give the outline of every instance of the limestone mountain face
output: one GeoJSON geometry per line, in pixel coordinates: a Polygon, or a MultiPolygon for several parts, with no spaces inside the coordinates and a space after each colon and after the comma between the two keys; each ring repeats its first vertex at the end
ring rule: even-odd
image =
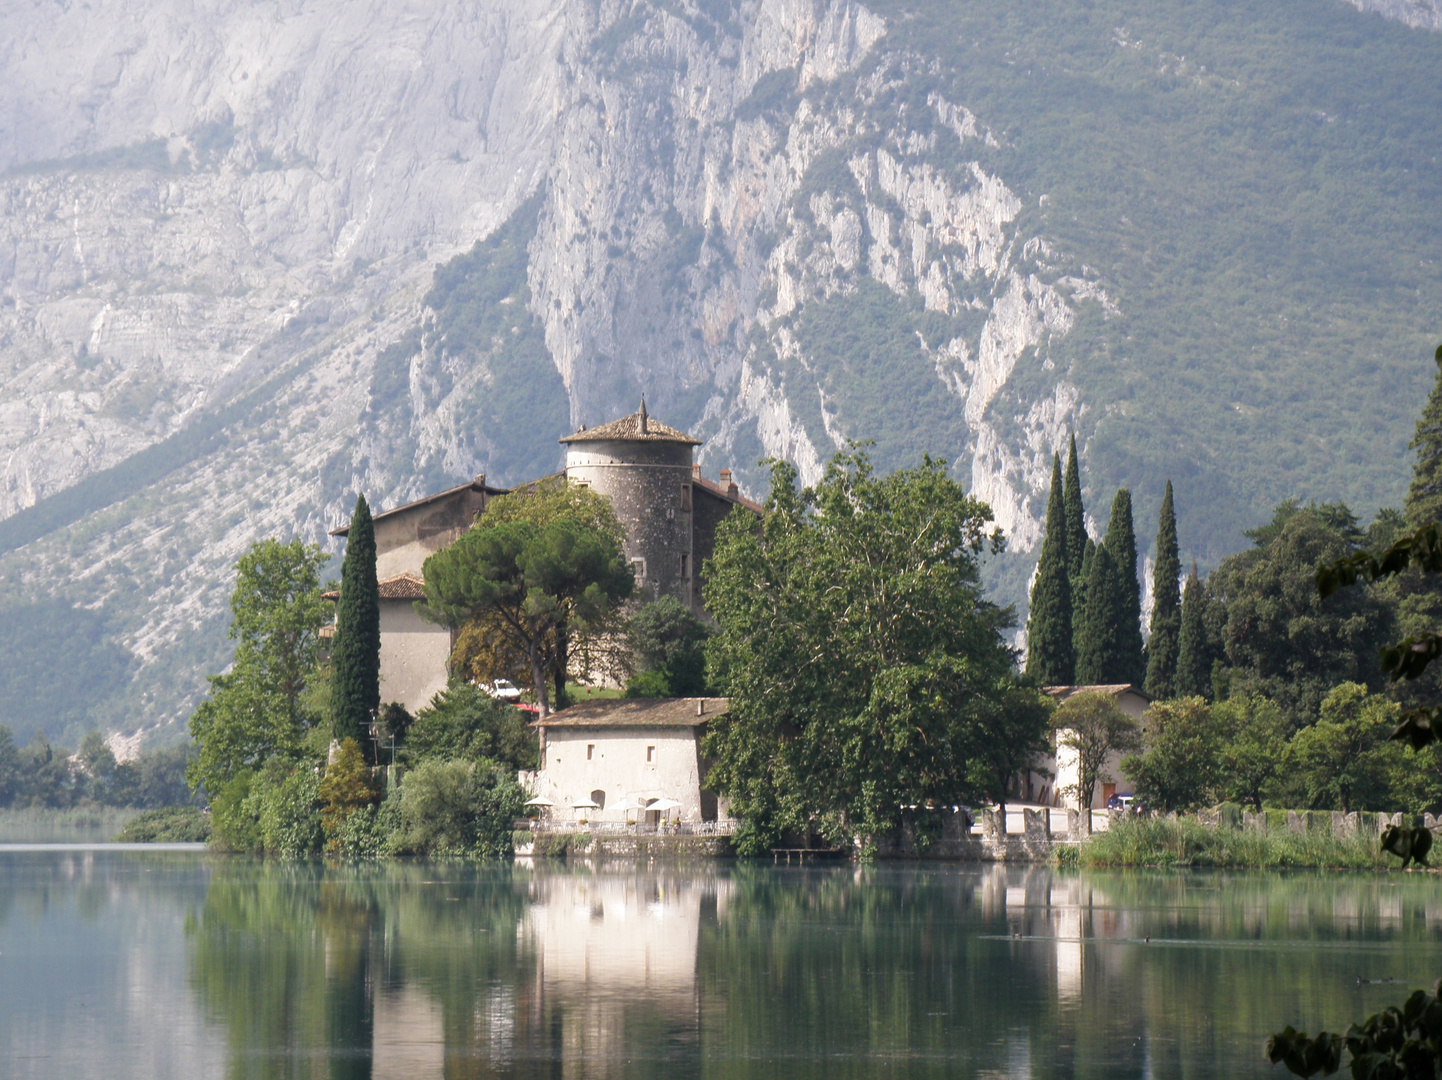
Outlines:
{"type": "MultiPolygon", "coordinates": [[[[559,434],[631,411],[643,392],[654,415],[705,440],[698,456],[709,475],[728,465],[752,494],[764,493],[763,457],[787,457],[809,482],[849,439],[871,439],[879,467],[905,466],[925,451],[948,458],[1012,540],[1011,600],[1038,537],[1052,452],[1074,428],[1088,441],[1128,413],[1109,386],[1088,390],[1087,358],[1132,339],[1119,267],[1089,262],[1041,177],[1023,168],[1025,138],[955,92],[957,64],[929,52],[906,11],[835,0],[389,2],[374,0],[103,0],[91,5],[12,5],[0,13],[0,568],[14,647],[36,650],[33,675],[0,688],[0,722],[72,735],[94,724],[125,732],[173,732],[225,662],[231,566],[255,538],[295,534],[323,543],[361,490],[381,509],[482,473],[503,484],[556,470],[559,434]],[[56,683],[67,662],[96,675],[56,683]]],[[[1426,27],[1417,4],[1357,3],[1426,27]]],[[[1107,27],[1105,46],[1127,58],[1136,32],[1107,27]]]]}

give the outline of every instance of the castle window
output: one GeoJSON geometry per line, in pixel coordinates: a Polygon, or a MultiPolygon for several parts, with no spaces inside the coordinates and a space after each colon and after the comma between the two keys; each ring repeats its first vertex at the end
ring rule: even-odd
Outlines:
{"type": "Polygon", "coordinates": [[[594,752],[595,748],[594,744],[587,744],[586,756],[588,761],[593,759],[594,752]]]}
{"type": "Polygon", "coordinates": [[[690,484],[682,484],[680,494],[680,507],[683,512],[690,512],[692,509],[692,488],[690,484]]]}
{"type": "Polygon", "coordinates": [[[655,759],[655,746],[646,746],[646,761],[651,764],[655,759]]]}
{"type": "Polygon", "coordinates": [[[683,579],[688,576],[689,568],[689,556],[685,553],[680,553],[680,574],[683,579]]]}

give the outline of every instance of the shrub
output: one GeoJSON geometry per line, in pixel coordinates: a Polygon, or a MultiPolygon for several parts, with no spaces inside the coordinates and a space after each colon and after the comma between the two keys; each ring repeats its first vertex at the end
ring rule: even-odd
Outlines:
{"type": "Polygon", "coordinates": [[[404,759],[413,765],[429,760],[449,761],[453,760],[474,761],[485,759],[503,763],[514,769],[533,769],[538,766],[538,734],[526,725],[526,715],[519,710],[494,700],[472,685],[458,682],[435,697],[430,706],[418,712],[406,736],[404,759]]]}
{"type": "Polygon", "coordinates": [[[250,771],[243,770],[235,774],[214,798],[211,809],[212,834],[210,842],[216,849],[240,852],[252,852],[260,849],[261,843],[258,816],[251,796],[255,778],[250,771]]]}
{"type": "Polygon", "coordinates": [[[210,841],[212,833],[211,815],[193,806],[174,806],[145,811],[131,820],[114,838],[115,842],[130,843],[189,843],[210,841]]]}
{"type": "Polygon", "coordinates": [[[328,765],[318,787],[318,796],[324,807],[321,818],[327,841],[327,850],[335,852],[341,848],[340,834],[350,817],[359,810],[372,806],[379,801],[380,794],[356,739],[348,737],[342,742],[334,762],[328,765]]]}
{"type": "Polygon", "coordinates": [[[319,853],[324,841],[319,803],[319,777],[316,770],[303,764],[291,768],[285,775],[277,776],[288,764],[272,759],[261,774],[258,820],[261,843],[265,851],[289,858],[297,858],[319,853]]]}
{"type": "Polygon", "coordinates": [[[356,809],[345,818],[334,839],[334,850],[347,859],[374,858],[388,852],[401,826],[399,795],[383,799],[379,804],[369,804],[356,809]]]}
{"type": "Polygon", "coordinates": [[[512,853],[512,823],[523,812],[524,794],[511,771],[494,762],[439,761],[425,761],[408,773],[400,789],[400,830],[393,849],[421,854],[490,857],[512,853]]]}

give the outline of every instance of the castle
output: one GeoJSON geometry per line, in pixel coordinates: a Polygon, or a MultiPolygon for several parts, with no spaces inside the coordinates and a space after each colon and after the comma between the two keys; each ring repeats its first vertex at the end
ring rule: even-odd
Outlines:
{"type": "MultiPolygon", "coordinates": [[[[738,504],[760,514],[761,506],[741,496],[728,468],[720,470],[719,483],[703,477],[692,455],[701,441],[649,417],[644,401],[637,412],[594,428],[583,427],[559,441],[567,447],[564,472],[529,483],[559,479],[586,486],[608,497],[625,533],[624,553],[635,573],[638,599],[645,601],[671,596],[700,612],[700,569],[713,550],[717,525],[738,504]]],[[[422,570],[424,559],[460,538],[493,498],[510,490],[488,485],[484,474],[472,481],[374,516],[381,615],[381,700],[398,703],[414,713],[445,688],[453,635],[450,629],[423,621],[412,606],[424,596],[422,570]]],[[[330,534],[345,537],[349,528],[341,527],[330,534]]]]}

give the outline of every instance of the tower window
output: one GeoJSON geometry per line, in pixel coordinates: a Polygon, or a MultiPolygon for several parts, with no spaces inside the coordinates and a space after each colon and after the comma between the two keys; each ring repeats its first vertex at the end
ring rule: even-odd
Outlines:
{"type": "Polygon", "coordinates": [[[651,764],[655,759],[655,746],[646,746],[646,761],[651,764]]]}
{"type": "Polygon", "coordinates": [[[689,557],[687,553],[680,553],[680,574],[682,578],[686,578],[689,573],[689,557]]]}
{"type": "Polygon", "coordinates": [[[594,744],[587,744],[586,755],[588,761],[593,759],[594,752],[595,748],[594,744]]]}
{"type": "Polygon", "coordinates": [[[682,484],[680,491],[680,507],[683,512],[690,512],[692,508],[692,488],[690,484],[682,484]]]}

